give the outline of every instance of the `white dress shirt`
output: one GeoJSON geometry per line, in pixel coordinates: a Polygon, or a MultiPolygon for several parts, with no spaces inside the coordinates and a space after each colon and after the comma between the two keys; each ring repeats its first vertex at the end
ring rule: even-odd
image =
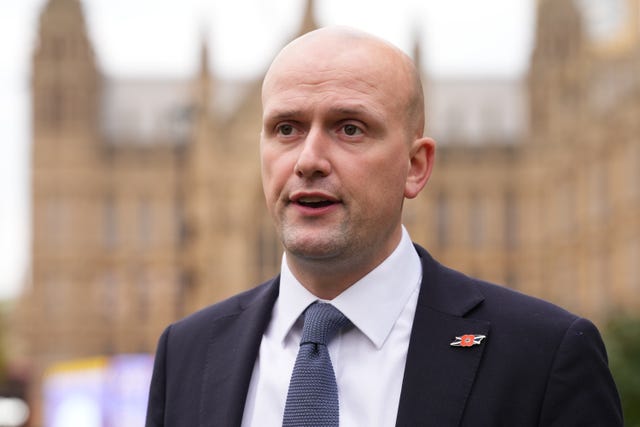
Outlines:
{"type": "MultiPolygon", "coordinates": [[[[341,427],[362,426],[395,426],[407,353],[422,274],[420,260],[407,232],[403,226],[401,242],[391,255],[381,264],[330,302],[352,321],[354,326],[339,333],[328,345],[338,387],[340,410],[340,423],[341,427]]],[[[299,346],[302,328],[301,315],[307,306],[318,299],[301,285],[288,268],[286,258],[282,259],[279,297],[274,306],[271,321],[263,336],[246,399],[242,427],[269,427],[281,426],[289,383],[299,346]]]]}

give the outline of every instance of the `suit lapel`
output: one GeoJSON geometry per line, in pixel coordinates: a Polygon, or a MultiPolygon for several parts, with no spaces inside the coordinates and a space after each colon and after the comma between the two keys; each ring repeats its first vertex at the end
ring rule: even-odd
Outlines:
{"type": "Polygon", "coordinates": [[[204,373],[200,407],[200,427],[226,426],[240,426],[244,409],[245,400],[262,336],[270,320],[272,309],[278,294],[279,279],[276,278],[264,288],[258,296],[239,309],[237,313],[217,320],[212,326],[211,337],[207,353],[207,361],[204,373]]]}
{"type": "Polygon", "coordinates": [[[396,426],[455,426],[459,425],[484,349],[484,344],[467,347],[454,347],[449,344],[457,337],[466,334],[486,335],[488,341],[490,324],[487,322],[463,317],[483,301],[483,297],[465,276],[441,266],[428,255],[424,249],[418,247],[418,252],[422,259],[423,269],[423,279],[411,336],[398,413],[396,426]]]}

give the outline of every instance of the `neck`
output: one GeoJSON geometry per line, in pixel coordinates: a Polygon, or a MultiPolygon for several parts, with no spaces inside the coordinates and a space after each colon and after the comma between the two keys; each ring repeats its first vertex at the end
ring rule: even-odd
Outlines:
{"type": "Polygon", "coordinates": [[[331,301],[367,274],[365,273],[357,272],[352,269],[351,271],[342,271],[333,264],[320,265],[317,261],[311,265],[303,260],[295,260],[288,256],[287,258],[289,268],[298,281],[310,292],[318,298],[331,301]]]}
{"type": "Polygon", "coordinates": [[[328,259],[311,259],[295,255],[287,251],[286,256],[287,264],[292,273],[301,284],[311,293],[321,299],[332,300],[380,265],[398,246],[401,236],[393,240],[389,246],[378,252],[358,257],[338,256],[328,259]]]}

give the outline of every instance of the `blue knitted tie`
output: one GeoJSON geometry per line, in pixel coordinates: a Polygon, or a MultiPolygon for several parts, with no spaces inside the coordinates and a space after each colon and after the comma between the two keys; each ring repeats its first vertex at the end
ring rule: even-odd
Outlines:
{"type": "Polygon", "coordinates": [[[327,345],[339,329],[351,322],[337,309],[330,304],[317,302],[309,306],[305,312],[302,336],[289,387],[283,421],[283,427],[330,427],[339,425],[339,410],[337,385],[327,345]]]}

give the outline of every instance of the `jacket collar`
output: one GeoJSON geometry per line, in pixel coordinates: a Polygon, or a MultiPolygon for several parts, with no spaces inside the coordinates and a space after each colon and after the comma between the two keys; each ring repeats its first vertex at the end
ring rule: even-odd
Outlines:
{"type": "Polygon", "coordinates": [[[414,245],[422,262],[423,276],[420,295],[418,305],[452,315],[462,317],[484,301],[484,297],[475,285],[473,279],[461,273],[448,268],[438,263],[425,249],[418,245],[414,245]]]}
{"type": "Polygon", "coordinates": [[[240,426],[244,410],[244,406],[255,362],[257,357],[262,336],[270,320],[272,309],[278,295],[279,276],[262,285],[255,291],[249,291],[246,297],[240,297],[237,310],[215,321],[212,325],[205,366],[200,405],[200,427],[227,426],[240,426]]]}
{"type": "Polygon", "coordinates": [[[485,343],[468,347],[454,347],[449,344],[457,337],[466,334],[484,335],[489,336],[490,323],[464,317],[483,302],[484,298],[471,279],[439,264],[421,247],[415,246],[422,260],[423,272],[423,279],[410,341],[396,425],[401,426],[422,425],[426,426],[459,425],[484,351],[485,343]]]}

